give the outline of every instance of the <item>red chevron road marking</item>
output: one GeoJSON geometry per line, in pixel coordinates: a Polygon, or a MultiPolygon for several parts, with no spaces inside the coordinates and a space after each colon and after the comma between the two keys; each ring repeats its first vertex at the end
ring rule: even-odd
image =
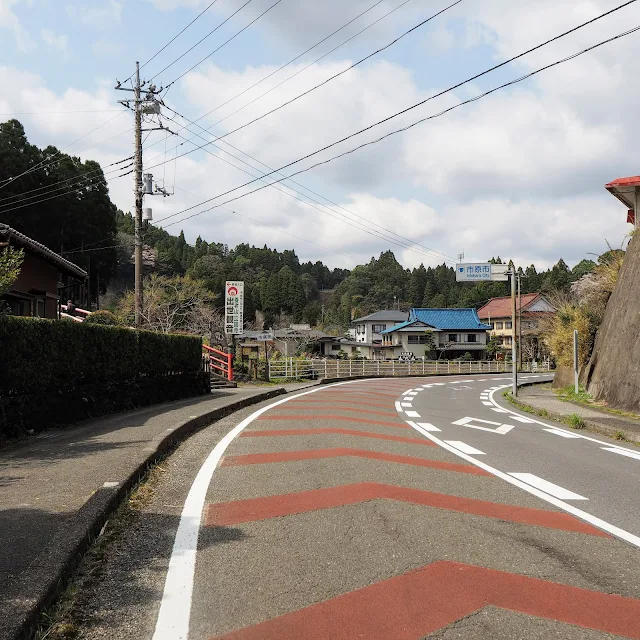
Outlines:
{"type": "Polygon", "coordinates": [[[304,422],[320,420],[327,420],[349,422],[354,422],[372,425],[379,425],[388,426],[396,428],[412,428],[405,423],[374,420],[362,418],[354,416],[328,415],[264,415],[257,419],[261,421],[275,420],[279,421],[288,420],[294,420],[304,422]]]}
{"type": "Polygon", "coordinates": [[[265,437],[288,436],[308,435],[337,434],[386,440],[428,446],[436,446],[432,441],[424,439],[412,438],[401,436],[388,435],[350,429],[338,428],[325,427],[321,428],[311,428],[252,431],[248,431],[241,434],[240,437],[265,437]]]}
{"type": "MultiPolygon", "coordinates": [[[[391,417],[397,416],[396,410],[383,412],[367,409],[335,406],[334,409],[344,411],[362,413],[372,415],[391,417]]],[[[296,406],[290,406],[282,405],[275,408],[279,411],[284,410],[289,410],[289,411],[302,409],[317,410],[320,405],[326,407],[327,403],[322,403],[314,404],[310,403],[306,404],[296,403],[296,406]]],[[[336,401],[331,401],[332,406],[336,401]]],[[[371,406],[368,402],[366,406],[371,406]]]]}
{"type": "Polygon", "coordinates": [[[437,562],[421,569],[365,587],[249,627],[219,636],[215,640],[351,640],[358,637],[373,640],[417,640],[486,606],[493,606],[629,638],[640,639],[640,600],[588,590],[543,580],[455,562],[437,562]]]}
{"type": "Polygon", "coordinates": [[[302,451],[242,455],[225,457],[221,466],[237,466],[272,463],[345,457],[349,456],[429,468],[486,476],[492,476],[487,472],[472,465],[452,463],[415,457],[348,448],[328,448],[302,451]]]}
{"type": "Polygon", "coordinates": [[[213,504],[208,505],[205,526],[227,526],[355,504],[377,499],[387,499],[514,522],[605,537],[610,537],[603,532],[565,513],[502,504],[397,486],[367,482],[328,488],[213,504]]]}
{"type": "MultiPolygon", "coordinates": [[[[300,400],[292,400],[286,403],[298,407],[304,405],[310,405],[325,407],[327,406],[327,400],[314,400],[303,398],[298,399],[300,400]]],[[[331,404],[362,404],[362,398],[356,398],[355,396],[353,400],[347,400],[331,398],[331,404]]],[[[371,402],[367,399],[366,403],[367,407],[376,407],[382,409],[389,409],[391,403],[384,404],[380,404],[373,402],[371,402]]],[[[283,409],[286,405],[281,405],[277,408],[283,409]]]]}
{"type": "MultiPolygon", "coordinates": [[[[360,396],[356,395],[342,395],[338,398],[314,399],[318,396],[291,400],[288,404],[292,404],[296,405],[300,403],[309,404],[316,404],[324,406],[328,404],[340,403],[349,404],[364,405],[374,407],[389,409],[394,404],[391,402],[387,402],[384,404],[370,402],[368,397],[364,399],[360,396]]],[[[396,399],[398,396],[394,396],[396,399]]]]}

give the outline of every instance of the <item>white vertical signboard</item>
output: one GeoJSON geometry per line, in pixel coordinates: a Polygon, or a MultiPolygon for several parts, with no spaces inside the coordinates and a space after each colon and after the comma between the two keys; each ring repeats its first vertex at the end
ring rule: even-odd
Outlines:
{"type": "Polygon", "coordinates": [[[227,281],[225,285],[225,333],[229,335],[238,335],[243,333],[244,286],[244,281],[227,281]]]}

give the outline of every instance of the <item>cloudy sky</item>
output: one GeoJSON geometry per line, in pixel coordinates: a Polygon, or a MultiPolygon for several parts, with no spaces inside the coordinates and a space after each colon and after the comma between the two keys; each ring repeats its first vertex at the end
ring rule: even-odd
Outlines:
{"type": "MultiPolygon", "coordinates": [[[[496,254],[545,269],[562,257],[571,265],[621,243],[630,229],[623,206],[602,188],[613,178],[639,174],[640,86],[634,64],[640,54],[640,31],[627,36],[578,58],[293,178],[244,197],[264,181],[240,187],[255,177],[289,163],[478,74],[488,68],[623,3],[618,0],[463,0],[378,54],[300,99],[200,150],[188,152],[263,115],[360,60],[450,4],[451,0],[219,0],[141,70],[142,78],[170,88],[162,94],[166,105],[164,123],[179,135],[150,132],[145,142],[144,164],[174,195],[169,198],[146,197],[156,222],[174,233],[234,245],[241,242],[295,249],[301,259],[322,260],[332,266],[351,267],[390,247],[405,266],[439,264],[464,251],[467,260],[484,260],[496,254]]],[[[0,118],[23,121],[30,141],[41,146],[50,145],[106,165],[132,154],[132,115],[116,103],[128,95],[112,87],[132,74],[136,60],[145,63],[212,2],[205,0],[0,0],[0,118]]],[[[640,1],[535,52],[283,171],[286,176],[459,103],[640,24],[640,1]]],[[[111,198],[126,212],[132,207],[132,175],[120,178],[117,171],[108,174],[111,198]]]]}

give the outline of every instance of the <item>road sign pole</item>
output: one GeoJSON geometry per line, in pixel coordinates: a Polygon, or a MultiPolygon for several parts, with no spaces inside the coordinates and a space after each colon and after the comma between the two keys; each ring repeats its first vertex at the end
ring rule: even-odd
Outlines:
{"type": "Polygon", "coordinates": [[[512,392],[513,397],[517,397],[517,350],[516,333],[515,329],[516,325],[516,276],[517,278],[515,265],[512,262],[510,266],[511,284],[512,328],[512,369],[513,373],[512,392]]]}
{"type": "Polygon", "coordinates": [[[573,351],[574,373],[574,383],[575,393],[578,394],[579,392],[579,380],[578,357],[578,331],[574,329],[573,336],[573,351]]]}

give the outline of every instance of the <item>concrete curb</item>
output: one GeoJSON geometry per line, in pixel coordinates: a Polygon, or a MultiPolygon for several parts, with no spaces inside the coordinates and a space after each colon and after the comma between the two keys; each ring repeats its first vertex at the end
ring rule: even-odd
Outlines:
{"type": "Polygon", "coordinates": [[[0,636],[7,640],[20,640],[31,638],[37,626],[41,612],[53,604],[68,582],[84,555],[101,531],[110,516],[121,504],[131,489],[144,475],[149,467],[175,445],[199,430],[241,409],[287,393],[284,388],[276,388],[209,411],[198,417],[183,421],[173,428],[167,430],[149,442],[148,446],[143,449],[144,458],[132,473],[116,487],[99,488],[51,541],[23,577],[21,583],[34,586],[30,598],[17,601],[13,607],[12,618],[15,622],[12,629],[0,629],[0,636]]]}
{"type": "MultiPolygon", "coordinates": [[[[635,432],[626,430],[622,428],[612,427],[602,425],[587,418],[583,418],[584,424],[584,430],[616,439],[617,434],[622,434],[627,442],[640,444],[640,434],[635,432]]],[[[518,398],[514,398],[510,396],[505,396],[506,402],[516,407],[547,419],[566,424],[565,419],[572,413],[562,414],[552,411],[546,410],[546,415],[542,417],[540,413],[542,410],[518,398]]],[[[529,382],[519,386],[532,386],[538,384],[548,383],[548,381],[543,382],[529,382]]],[[[576,406],[583,406],[573,403],[567,403],[576,406]]]]}

